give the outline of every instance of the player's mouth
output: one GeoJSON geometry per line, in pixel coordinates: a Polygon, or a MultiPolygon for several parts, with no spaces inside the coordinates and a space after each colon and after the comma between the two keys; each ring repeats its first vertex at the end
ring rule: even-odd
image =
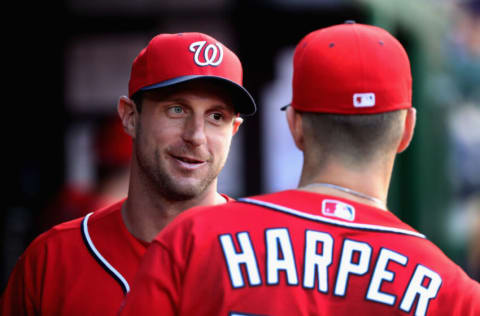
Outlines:
{"type": "Polygon", "coordinates": [[[206,164],[206,160],[200,159],[194,157],[184,156],[180,156],[172,155],[172,156],[177,163],[181,168],[190,169],[195,169],[200,167],[206,164]]]}

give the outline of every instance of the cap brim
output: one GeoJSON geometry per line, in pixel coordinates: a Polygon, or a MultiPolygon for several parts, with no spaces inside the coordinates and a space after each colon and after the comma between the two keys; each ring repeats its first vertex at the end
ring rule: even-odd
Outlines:
{"type": "Polygon", "coordinates": [[[160,88],[171,86],[181,83],[197,80],[208,80],[217,81],[223,85],[227,88],[229,93],[232,97],[235,110],[239,113],[245,115],[251,115],[255,114],[256,110],[256,106],[255,102],[253,98],[247,90],[243,87],[234,82],[229,80],[222,77],[213,76],[197,75],[189,75],[187,76],[182,76],[161,82],[156,84],[141,88],[137,91],[145,91],[160,88]]]}

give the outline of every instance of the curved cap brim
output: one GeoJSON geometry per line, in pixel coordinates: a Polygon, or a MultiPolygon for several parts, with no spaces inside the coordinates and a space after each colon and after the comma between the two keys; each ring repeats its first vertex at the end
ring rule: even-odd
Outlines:
{"type": "Polygon", "coordinates": [[[168,80],[152,85],[141,88],[139,91],[145,91],[160,88],[172,86],[181,83],[197,80],[210,80],[217,81],[223,85],[227,89],[233,100],[233,104],[236,111],[241,114],[246,115],[251,115],[255,114],[256,110],[256,106],[255,102],[253,98],[247,90],[243,87],[234,82],[224,78],[216,76],[194,75],[190,75],[186,76],[182,76],[168,80]]]}

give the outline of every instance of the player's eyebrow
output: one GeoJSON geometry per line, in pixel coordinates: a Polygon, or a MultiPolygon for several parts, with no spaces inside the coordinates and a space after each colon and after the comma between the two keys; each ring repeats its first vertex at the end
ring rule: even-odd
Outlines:
{"type": "Polygon", "coordinates": [[[182,104],[186,104],[191,103],[186,100],[186,99],[179,97],[173,97],[168,96],[164,97],[159,97],[157,101],[162,102],[169,102],[182,104]]]}
{"type": "MultiPolygon", "coordinates": [[[[191,102],[189,99],[180,97],[173,96],[171,97],[167,96],[162,98],[158,101],[162,103],[173,104],[178,103],[178,104],[192,108],[195,107],[195,102],[191,102]]],[[[226,103],[222,103],[214,102],[216,103],[212,103],[208,108],[207,111],[229,111],[233,113],[235,113],[235,109],[233,105],[234,104],[226,103]]]]}
{"type": "Polygon", "coordinates": [[[233,105],[227,104],[215,104],[211,106],[210,110],[217,110],[226,111],[230,111],[234,112],[234,108],[233,105]]]}

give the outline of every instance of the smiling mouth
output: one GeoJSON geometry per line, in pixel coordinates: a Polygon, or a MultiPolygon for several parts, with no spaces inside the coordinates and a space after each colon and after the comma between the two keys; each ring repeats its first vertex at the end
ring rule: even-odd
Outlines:
{"type": "Polygon", "coordinates": [[[200,164],[204,162],[203,160],[199,160],[192,158],[176,156],[172,156],[176,159],[183,162],[190,164],[200,164]]]}

